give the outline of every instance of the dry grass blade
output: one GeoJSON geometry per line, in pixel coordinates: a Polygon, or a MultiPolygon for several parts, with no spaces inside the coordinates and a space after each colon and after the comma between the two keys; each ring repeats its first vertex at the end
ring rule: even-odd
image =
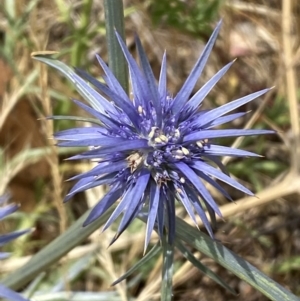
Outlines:
{"type": "MultiPolygon", "coordinates": [[[[122,250],[127,249],[134,243],[138,243],[142,246],[145,238],[144,233],[140,233],[134,236],[125,233],[118,239],[118,243],[111,246],[109,249],[111,253],[117,252],[122,250]]],[[[79,246],[70,251],[67,256],[62,258],[60,262],[63,263],[69,260],[75,260],[80,258],[84,255],[92,251],[96,251],[102,248],[107,248],[99,243],[99,238],[98,240],[90,244],[82,246],[79,246]]],[[[31,255],[18,258],[11,258],[6,260],[1,263],[0,270],[1,273],[6,273],[11,272],[18,269],[27,263],[32,257],[31,255]]]]}
{"type": "MultiPolygon", "coordinates": [[[[112,254],[108,249],[104,250],[100,253],[100,251],[97,255],[97,258],[99,262],[103,268],[108,273],[109,277],[109,282],[111,283],[120,276],[116,273],[116,266],[113,260],[112,254]]],[[[116,285],[116,290],[118,291],[122,301],[128,301],[127,294],[126,284],[126,280],[123,281],[116,285]]],[[[106,234],[107,233],[104,233],[102,238],[101,239],[102,242],[103,240],[106,245],[110,244],[106,234]]]]}
{"type": "Polygon", "coordinates": [[[2,128],[5,121],[16,104],[20,99],[28,90],[33,83],[37,78],[38,74],[37,70],[34,70],[26,79],[24,83],[15,91],[14,92],[10,97],[6,94],[3,97],[3,101],[1,105],[0,124],[0,129],[2,128]]]}
{"type": "Polygon", "coordinates": [[[284,64],[285,66],[286,88],[287,98],[289,102],[289,106],[291,122],[291,127],[293,136],[292,139],[291,156],[292,162],[291,166],[292,170],[296,175],[300,175],[300,129],[299,108],[299,104],[297,98],[297,89],[296,78],[293,54],[292,39],[292,14],[294,3],[290,0],[282,0],[282,31],[284,64]]]}
{"type": "MultiPolygon", "coordinates": [[[[251,129],[255,123],[261,115],[265,108],[268,102],[268,101],[272,96],[272,91],[270,91],[264,98],[257,109],[251,117],[250,119],[244,127],[244,129],[251,129]]],[[[238,137],[231,146],[233,148],[238,148],[242,143],[245,138],[246,137],[240,136],[242,137],[238,137]]],[[[225,157],[222,159],[222,163],[225,165],[226,165],[234,158],[232,157],[225,157]]]]}

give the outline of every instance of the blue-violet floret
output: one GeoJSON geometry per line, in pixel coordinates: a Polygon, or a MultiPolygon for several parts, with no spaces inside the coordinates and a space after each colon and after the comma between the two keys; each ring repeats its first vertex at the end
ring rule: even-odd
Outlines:
{"type": "Polygon", "coordinates": [[[101,185],[108,185],[109,191],[93,209],[83,225],[87,225],[97,219],[109,208],[119,200],[118,204],[104,226],[104,231],[122,214],[114,242],[137,215],[143,210],[148,210],[145,249],[148,245],[152,230],[156,229],[161,238],[166,232],[169,243],[173,242],[175,234],[175,200],[181,202],[192,220],[196,223],[195,212],[199,215],[209,234],[213,236],[212,228],[205,214],[206,209],[213,219],[215,214],[222,216],[219,208],[204,183],[208,183],[230,200],[230,196],[216,180],[221,181],[249,195],[253,195],[251,191],[229,176],[219,158],[221,156],[248,157],[259,156],[251,152],[219,145],[214,142],[214,138],[269,134],[274,132],[270,130],[218,129],[217,127],[241,117],[246,113],[231,112],[265,94],[270,89],[265,89],[243,97],[211,110],[200,110],[201,104],[212,89],[228,70],[233,63],[229,63],[218,72],[192,96],[193,89],[205,66],[220,29],[221,22],[219,22],[197,62],[177,95],[173,97],[167,90],[167,73],[166,54],[163,56],[158,84],[155,78],[140,41],[136,36],[136,44],[140,62],[140,67],[130,54],[123,40],[116,34],[119,43],[128,64],[132,91],[130,99],[112,72],[101,58],[96,56],[105,74],[105,85],[80,69],[68,76],[75,84],[77,89],[90,105],[74,100],[76,104],[94,117],[94,125],[90,127],[75,128],[59,132],[55,136],[60,147],[91,147],[87,151],[70,159],[90,159],[98,162],[92,170],[72,177],[78,181],[68,194],[66,200],[70,199],[76,193],[101,185]],[[87,82],[93,85],[94,90],[87,82]]]}
{"type": "MultiPolygon", "coordinates": [[[[5,204],[9,198],[8,195],[2,195],[4,196],[0,196],[0,205],[3,207],[0,207],[0,220],[4,219],[4,218],[13,213],[19,208],[19,206],[15,204],[5,204]]],[[[0,285],[0,297],[7,298],[8,300],[15,301],[28,301],[28,300],[22,297],[22,296],[1,284],[0,285]]],[[[8,243],[22,235],[29,232],[31,230],[20,230],[22,231],[18,231],[6,234],[0,235],[0,247],[1,247],[7,243],[8,243]]],[[[4,259],[8,257],[9,253],[4,252],[0,252],[0,259],[4,259]]]]}

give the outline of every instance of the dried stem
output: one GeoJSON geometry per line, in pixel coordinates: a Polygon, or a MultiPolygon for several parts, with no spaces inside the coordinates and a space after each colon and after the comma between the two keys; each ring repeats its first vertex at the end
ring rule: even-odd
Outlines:
{"type": "Polygon", "coordinates": [[[299,111],[297,99],[296,88],[296,80],[295,69],[293,65],[292,33],[292,0],[282,0],[282,20],[283,58],[285,66],[286,88],[287,98],[289,102],[290,117],[291,121],[291,126],[293,137],[292,136],[291,155],[291,166],[292,172],[298,175],[300,174],[300,134],[299,115],[299,111]]]}
{"type": "MultiPolygon", "coordinates": [[[[48,164],[50,165],[53,185],[53,196],[60,220],[60,233],[65,232],[67,226],[66,211],[62,199],[62,181],[59,170],[59,160],[58,156],[57,149],[54,144],[50,143],[49,147],[51,148],[51,153],[47,157],[48,164]]],[[[50,98],[47,89],[48,75],[47,70],[45,65],[40,64],[40,76],[41,96],[43,109],[45,116],[52,116],[52,107],[50,98]]],[[[48,138],[53,136],[53,121],[49,120],[45,120],[43,125],[45,130],[45,134],[48,138]]]]}

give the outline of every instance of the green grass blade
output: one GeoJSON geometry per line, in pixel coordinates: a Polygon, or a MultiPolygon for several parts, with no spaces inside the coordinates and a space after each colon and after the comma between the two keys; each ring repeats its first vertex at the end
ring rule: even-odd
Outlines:
{"type": "Polygon", "coordinates": [[[81,117],[73,116],[69,116],[63,115],[65,116],[55,116],[47,117],[47,119],[56,120],[64,120],[79,121],[86,122],[99,125],[103,125],[102,124],[98,119],[90,118],[81,117]]]}
{"type": "Polygon", "coordinates": [[[31,258],[31,260],[18,270],[12,273],[2,281],[2,284],[15,290],[18,290],[31,281],[40,273],[44,271],[59,260],[71,250],[78,245],[105,223],[114,208],[110,208],[108,211],[94,222],[85,227],[81,226],[88,216],[91,210],[89,210],[76,221],[67,231],[62,234],[31,258]]]}
{"type": "Polygon", "coordinates": [[[200,262],[181,242],[177,239],[175,242],[175,245],[187,260],[188,260],[197,268],[207,276],[213,280],[218,284],[227,290],[234,295],[237,295],[237,293],[221,278],[207,267],[200,262]]]}
{"type": "Polygon", "coordinates": [[[85,100],[96,110],[100,112],[103,110],[99,102],[94,96],[89,93],[85,87],[76,81],[74,80],[73,76],[76,74],[74,70],[62,62],[51,57],[51,55],[44,55],[40,54],[36,53],[38,54],[32,55],[32,58],[54,68],[59,71],[69,80],[73,83],[76,88],[76,89],[85,100]]]}
{"type": "MultiPolygon", "coordinates": [[[[60,292],[48,293],[42,294],[38,294],[34,295],[34,301],[71,301],[69,300],[76,301],[122,301],[123,299],[119,296],[117,292],[112,291],[92,292],[77,292],[64,291],[60,292]]],[[[135,300],[131,298],[127,301],[132,301],[135,300]]]]}
{"type": "Polygon", "coordinates": [[[299,301],[300,299],[253,266],[245,260],[229,250],[219,242],[215,241],[202,232],[192,227],[182,220],[176,217],[176,237],[184,241],[206,255],[249,284],[259,291],[271,300],[278,301],[299,301]]]}
{"type": "MultiPolygon", "coordinates": [[[[81,273],[89,268],[95,260],[95,251],[89,252],[80,258],[70,264],[69,264],[68,268],[64,270],[63,274],[61,275],[57,274],[55,282],[51,288],[51,292],[57,292],[62,291],[65,287],[65,283],[67,282],[71,284],[74,279],[78,279],[81,273]]],[[[57,273],[57,269],[55,272],[57,273]]]]}
{"type": "Polygon", "coordinates": [[[162,276],[161,291],[161,301],[171,301],[172,299],[172,279],[173,275],[174,259],[174,245],[172,245],[168,244],[166,236],[165,238],[164,236],[162,240],[163,258],[162,276]]]}
{"type": "Polygon", "coordinates": [[[159,243],[157,243],[147,254],[132,267],[123,275],[111,284],[113,286],[117,284],[125,279],[129,276],[135,271],[137,270],[143,265],[157,255],[161,250],[159,243]]]}
{"type": "Polygon", "coordinates": [[[106,33],[108,48],[109,66],[112,71],[128,95],[129,88],[128,83],[128,72],[127,63],[118,42],[115,33],[115,29],[119,34],[125,42],[124,23],[124,13],[123,4],[122,0],[104,0],[105,17],[106,21],[106,33]]]}

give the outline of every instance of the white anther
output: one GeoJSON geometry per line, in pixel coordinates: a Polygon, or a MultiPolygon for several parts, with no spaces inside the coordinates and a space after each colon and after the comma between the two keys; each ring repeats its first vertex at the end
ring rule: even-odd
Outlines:
{"type": "Polygon", "coordinates": [[[164,135],[160,135],[159,137],[163,142],[167,143],[168,142],[168,138],[164,135]]]}
{"type": "Polygon", "coordinates": [[[177,138],[181,137],[180,136],[180,132],[177,128],[174,133],[174,136],[177,138]]]}
{"type": "Polygon", "coordinates": [[[189,155],[189,150],[187,148],[183,147],[181,149],[183,153],[185,156],[188,155],[189,155]]]}
{"type": "Polygon", "coordinates": [[[198,147],[203,148],[204,145],[208,143],[208,139],[206,138],[207,139],[197,141],[196,144],[198,147]]]}
{"type": "Polygon", "coordinates": [[[177,160],[180,160],[184,158],[184,156],[182,155],[176,155],[173,157],[177,160]]]}
{"type": "Polygon", "coordinates": [[[176,190],[179,194],[183,194],[183,192],[180,188],[176,188],[176,190]]]}
{"type": "Polygon", "coordinates": [[[155,134],[155,131],[158,129],[156,127],[152,127],[150,133],[149,132],[148,136],[151,140],[154,136],[155,134]]]}
{"type": "Polygon", "coordinates": [[[203,141],[197,141],[196,144],[199,148],[203,148],[203,141]]]}
{"type": "Polygon", "coordinates": [[[183,185],[185,183],[185,179],[186,178],[182,177],[181,176],[180,181],[183,185]]]}
{"type": "Polygon", "coordinates": [[[138,113],[141,114],[143,113],[143,109],[142,106],[139,105],[138,108],[138,113]]]}
{"type": "Polygon", "coordinates": [[[174,151],[173,149],[172,154],[177,155],[183,156],[183,152],[181,150],[177,149],[175,150],[174,151]]]}
{"type": "Polygon", "coordinates": [[[155,143],[163,143],[163,142],[160,137],[156,137],[154,140],[155,143]]]}

